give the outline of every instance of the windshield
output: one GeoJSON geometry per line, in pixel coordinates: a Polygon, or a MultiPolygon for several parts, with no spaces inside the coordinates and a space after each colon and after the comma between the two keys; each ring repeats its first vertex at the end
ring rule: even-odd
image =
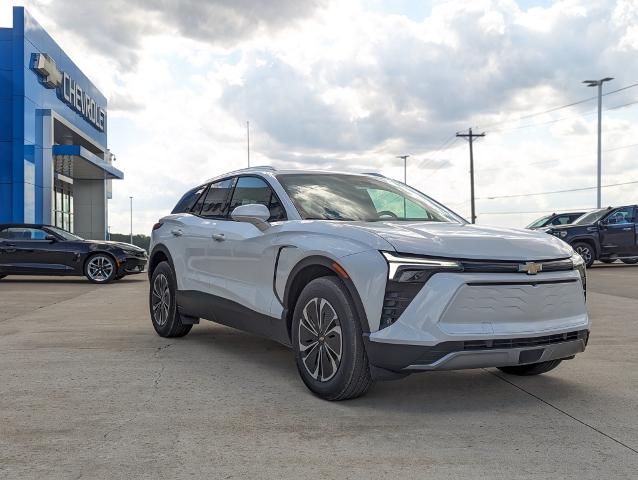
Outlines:
{"type": "Polygon", "coordinates": [[[545,226],[547,222],[552,216],[553,215],[547,215],[538,219],[527,226],[526,228],[539,228],[545,226]]]}
{"type": "Polygon", "coordinates": [[[413,189],[397,182],[382,178],[372,178],[360,175],[336,174],[281,174],[276,176],[303,219],[354,221],[418,221],[466,223],[463,219],[428,197],[413,189]]]}
{"type": "Polygon", "coordinates": [[[57,235],[58,235],[66,240],[72,241],[77,240],[83,240],[83,238],[66,231],[58,228],[56,227],[45,227],[49,230],[57,235]]]}
{"type": "Polygon", "coordinates": [[[585,214],[581,216],[572,223],[575,225],[587,225],[592,224],[596,222],[602,218],[608,211],[608,209],[604,209],[594,210],[585,214]]]}

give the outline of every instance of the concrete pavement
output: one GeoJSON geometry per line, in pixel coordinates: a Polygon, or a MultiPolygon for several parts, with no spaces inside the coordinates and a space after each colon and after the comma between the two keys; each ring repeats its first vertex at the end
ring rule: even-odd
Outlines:
{"type": "Polygon", "coordinates": [[[153,332],[146,306],[148,285],[143,275],[98,287],[81,280],[8,277],[0,282],[0,478],[153,478],[504,478],[592,478],[636,478],[638,461],[638,267],[597,266],[589,271],[589,307],[594,323],[588,351],[546,375],[535,377],[511,377],[494,370],[428,373],[375,385],[365,398],[332,404],[312,397],[298,377],[291,352],[272,342],[205,321],[196,327],[182,339],[162,339],[153,332]]]}

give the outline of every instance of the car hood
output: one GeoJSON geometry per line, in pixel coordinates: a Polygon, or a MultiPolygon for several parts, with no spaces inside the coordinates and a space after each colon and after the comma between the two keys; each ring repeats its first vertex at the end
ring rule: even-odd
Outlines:
{"type": "Polygon", "coordinates": [[[387,241],[399,252],[404,253],[445,257],[476,259],[511,260],[545,260],[570,257],[573,250],[568,244],[559,239],[541,232],[529,230],[500,228],[465,224],[426,222],[401,223],[397,222],[379,222],[363,224],[357,222],[356,226],[374,233],[387,241]]]}
{"type": "Polygon", "coordinates": [[[90,243],[96,244],[112,246],[128,250],[136,251],[141,252],[145,251],[144,249],[128,243],[114,241],[98,240],[85,240],[90,243]]]}

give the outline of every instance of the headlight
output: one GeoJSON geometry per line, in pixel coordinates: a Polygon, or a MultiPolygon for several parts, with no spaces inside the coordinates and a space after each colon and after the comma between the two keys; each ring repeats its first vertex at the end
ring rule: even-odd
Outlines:
{"type": "Polygon", "coordinates": [[[123,249],[123,252],[127,255],[132,256],[136,256],[140,255],[141,252],[134,250],[123,249]]]}
{"type": "Polygon", "coordinates": [[[388,279],[394,281],[404,283],[425,283],[430,277],[436,273],[444,271],[462,271],[463,268],[460,262],[453,260],[433,258],[417,256],[413,257],[382,251],[382,254],[388,263],[389,268],[388,273],[388,279]]]}
{"type": "Polygon", "coordinates": [[[574,252],[571,257],[572,264],[574,269],[579,271],[583,287],[583,292],[586,299],[586,266],[584,261],[580,254],[574,252]]]}

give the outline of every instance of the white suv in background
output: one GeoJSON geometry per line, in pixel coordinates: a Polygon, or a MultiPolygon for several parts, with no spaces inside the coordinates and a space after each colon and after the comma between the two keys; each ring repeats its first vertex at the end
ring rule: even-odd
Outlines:
{"type": "Polygon", "coordinates": [[[153,227],[149,267],[151,320],[158,335],[169,337],[183,336],[202,318],[261,335],[293,348],[301,378],[313,393],[330,400],[353,398],[366,392],[375,379],[391,378],[419,371],[496,367],[509,374],[532,375],[547,372],[586,348],[590,325],[585,305],[585,272],[582,259],[569,245],[545,233],[475,226],[418,191],[379,175],[308,171],[280,171],[263,167],[236,171],[208,181],[186,193],[172,212],[153,227]]]}

